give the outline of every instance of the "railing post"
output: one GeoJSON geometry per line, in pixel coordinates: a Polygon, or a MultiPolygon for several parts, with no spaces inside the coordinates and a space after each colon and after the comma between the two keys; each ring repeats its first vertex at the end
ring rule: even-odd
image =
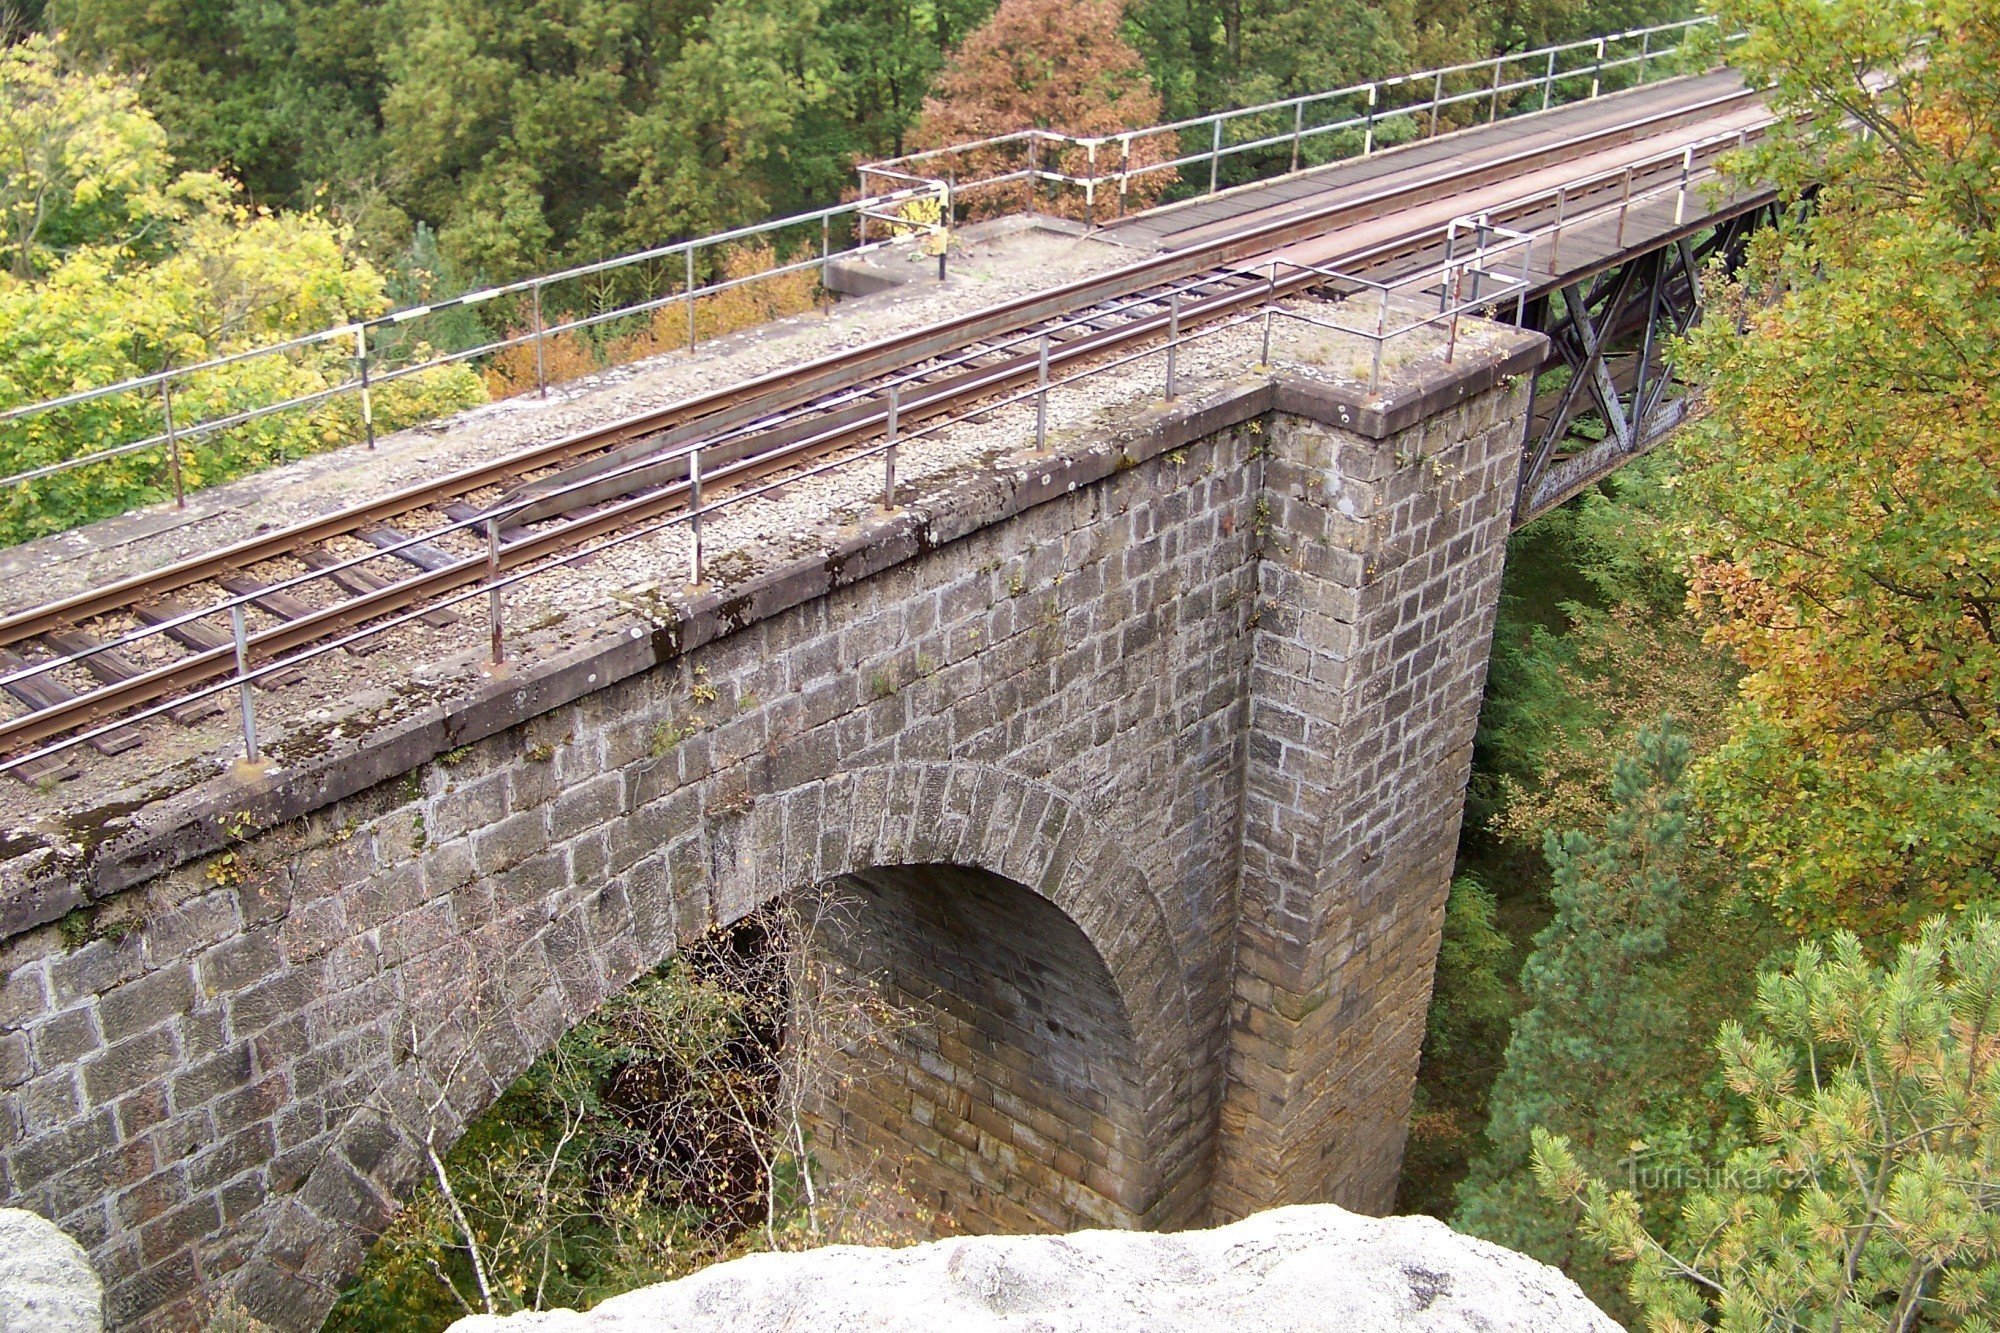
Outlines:
{"type": "Polygon", "coordinates": [[[366,326],[357,324],[355,328],[357,342],[356,359],[358,366],[362,416],[368,449],[374,450],[376,446],[376,435],[373,420],[369,360],[366,332],[366,326]]]}
{"type": "MultiPolygon", "coordinates": [[[[697,340],[697,320],[695,290],[695,268],[694,243],[689,241],[685,254],[685,282],[687,349],[691,357],[695,352],[697,340]]],[[[865,226],[865,211],[861,215],[865,226]]]]}
{"type": "Polygon", "coordinates": [[[1264,310],[1261,365],[1267,368],[1271,365],[1271,343],[1272,325],[1276,296],[1276,273],[1277,261],[1273,259],[1270,263],[1266,300],[1264,310]]]}
{"type": "Polygon", "coordinates": [[[895,500],[900,385],[893,384],[889,386],[885,433],[886,440],[883,503],[884,510],[894,510],[895,500]]]}
{"type": "Polygon", "coordinates": [[[251,683],[248,678],[247,635],[243,606],[239,601],[231,605],[230,614],[234,644],[236,671],[239,684],[239,700],[246,761],[252,764],[259,762],[259,758],[251,683]]]}
{"type": "Polygon", "coordinates": [[[1684,149],[1679,190],[1677,197],[1675,220],[1677,226],[1683,224],[1692,167],[1694,147],[1690,146],[1684,149]]]}
{"type": "Polygon", "coordinates": [[[1179,334],[1180,292],[1176,290],[1169,295],[1169,325],[1166,374],[1166,398],[1170,403],[1176,397],[1177,385],[1177,353],[1179,334]]]}
{"type": "Polygon", "coordinates": [[[1559,250],[1566,204],[1566,193],[1560,186],[1557,190],[1556,217],[1551,239],[1550,266],[1551,276],[1554,276],[1559,259],[1559,250]]]}
{"type": "Polygon", "coordinates": [[[169,450],[169,467],[177,508],[185,508],[184,486],[181,453],[173,416],[170,370],[168,376],[160,381],[163,415],[169,450]]]}
{"type": "Polygon", "coordinates": [[[489,590],[490,661],[496,667],[504,661],[503,619],[502,593],[499,582],[500,574],[500,552],[499,517],[491,516],[486,521],[487,555],[486,567],[489,590]]]}
{"type": "Polygon", "coordinates": [[[690,577],[690,585],[699,586],[704,580],[702,513],[702,463],[700,445],[690,450],[689,461],[690,484],[689,521],[692,539],[690,577]]]}
{"type": "Polygon", "coordinates": [[[1038,341],[1037,397],[1036,412],[1036,451],[1044,450],[1046,443],[1050,340],[1048,332],[1043,332],[1038,341]]]}
{"type": "Polygon", "coordinates": [[[1026,187],[1026,213],[1033,214],[1035,206],[1036,187],[1039,175],[1040,137],[1035,131],[1029,130],[1029,154],[1026,187]]]}
{"type": "Polygon", "coordinates": [[[1498,98],[1503,79],[1504,63],[1505,57],[1496,57],[1494,63],[1494,72],[1492,88],[1489,105],[1489,124],[1497,121],[1498,98]]]}
{"type": "Polygon", "coordinates": [[[538,280],[532,287],[532,319],[533,323],[535,376],[539,397],[546,398],[547,384],[544,355],[544,322],[541,285],[538,280]]]}
{"type": "MultiPolygon", "coordinates": [[[[1448,224],[1445,243],[1444,262],[1444,271],[1448,282],[1456,252],[1456,235],[1458,220],[1453,218],[1448,224]]],[[[1447,310],[1448,292],[1445,286],[1441,283],[1439,313],[1443,313],[1447,310]]]]}
{"type": "Polygon", "coordinates": [[[1595,51],[1595,63],[1593,67],[1590,98],[1595,99],[1600,95],[1601,76],[1606,54],[1606,44],[1605,39],[1600,37],[1596,42],[1595,51]]]}
{"type": "Polygon", "coordinates": [[[1213,194],[1217,191],[1219,178],[1219,164],[1223,138],[1222,119],[1219,114],[1213,122],[1213,129],[1211,159],[1211,177],[1209,185],[1209,193],[1213,194]]]}
{"type": "Polygon", "coordinates": [[[1616,234],[1616,243],[1622,247],[1633,177],[1633,168],[1629,165],[1624,169],[1622,185],[1620,210],[1616,234]]]}
{"type": "Polygon", "coordinates": [[[1541,109],[1545,111],[1550,107],[1557,58],[1556,50],[1550,49],[1542,91],[1543,93],[1541,109]]]}
{"type": "Polygon", "coordinates": [[[1088,174],[1086,184],[1086,226],[1095,228],[1095,187],[1097,180],[1097,154],[1098,140],[1092,139],[1087,144],[1087,164],[1088,174]]]}
{"type": "Polygon", "coordinates": [[[1461,311],[1463,272],[1462,266],[1452,278],[1451,285],[1452,304],[1448,328],[1448,338],[1445,362],[1450,365],[1454,360],[1456,339],[1461,311]]]}
{"type": "Polygon", "coordinates": [[[825,289],[830,272],[830,214],[823,214],[821,219],[822,223],[822,254],[821,287],[825,289]]]}
{"type": "Polygon", "coordinates": [[[1436,139],[1438,130],[1438,103],[1444,101],[1444,70],[1439,70],[1436,78],[1431,81],[1431,132],[1425,135],[1425,139],[1436,139]]]}
{"type": "Polygon", "coordinates": [[[1303,124],[1303,113],[1304,103],[1302,99],[1295,103],[1295,122],[1291,150],[1290,172],[1295,173],[1299,170],[1303,124]]]}
{"type": "Polygon", "coordinates": [[[1377,84],[1371,83],[1368,87],[1368,97],[1364,136],[1364,156],[1370,156],[1373,150],[1377,104],[1377,84]]]}
{"type": "Polygon", "coordinates": [[[1126,216],[1129,190],[1131,135],[1121,135],[1121,153],[1119,173],[1118,217],[1126,216]]]}
{"type": "Polygon", "coordinates": [[[1645,80],[1645,73],[1650,53],[1650,43],[1651,33],[1648,31],[1642,35],[1642,48],[1638,64],[1636,82],[1642,84],[1645,80]]]}
{"type": "Polygon", "coordinates": [[[1389,293],[1387,285],[1382,285],[1379,289],[1380,297],[1372,360],[1370,383],[1371,392],[1379,388],[1386,335],[1386,323],[1388,311],[1389,293]]]}

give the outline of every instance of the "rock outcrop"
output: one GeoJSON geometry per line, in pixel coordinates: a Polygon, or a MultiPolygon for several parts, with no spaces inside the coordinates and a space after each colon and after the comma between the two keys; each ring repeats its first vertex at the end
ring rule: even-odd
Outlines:
{"type": "Polygon", "coordinates": [[[15,1208],[0,1209],[0,1330],[32,1330],[36,1333],[102,1333],[102,1284],[84,1249],[61,1228],[32,1212],[15,1208]]]}
{"type": "Polygon", "coordinates": [[[1162,1234],[1091,1230],[1067,1235],[964,1237],[895,1250],[839,1246],[801,1253],[757,1254],[605,1301],[587,1313],[562,1311],[460,1320],[450,1333],[766,1333],[802,1329],[820,1333],[1205,1333],[1225,1328],[1311,1333],[1619,1333],[1619,1329],[1561,1272],[1507,1249],[1467,1237],[1428,1217],[1369,1218],[1320,1204],[1276,1209],[1215,1230],[1162,1234]]]}

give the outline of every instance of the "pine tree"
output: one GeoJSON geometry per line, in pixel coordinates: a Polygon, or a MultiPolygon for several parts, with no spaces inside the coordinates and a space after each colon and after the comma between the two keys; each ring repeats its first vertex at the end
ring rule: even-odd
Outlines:
{"type": "Polygon", "coordinates": [[[1578,1254],[1565,1213],[1538,1195],[1530,1170],[1531,1130],[1545,1127],[1568,1135],[1594,1171],[1608,1171],[1629,1154],[1643,1132],[1650,1093],[1662,1082],[1654,1075],[1681,1045],[1685,1009],[1663,982],[1661,965],[1686,899],[1677,868],[1687,835],[1686,799],[1680,784],[1691,754],[1686,737],[1665,723],[1641,734],[1637,752],[1618,761],[1613,782],[1614,809],[1601,840],[1577,831],[1546,837],[1545,851],[1553,870],[1554,919],[1537,936],[1521,978],[1529,1007],[1516,1022],[1492,1096],[1486,1147],[1460,1189],[1455,1226],[1566,1268],[1595,1295],[1617,1291],[1608,1269],[1590,1269],[1591,1253],[1578,1254]]]}
{"type": "Polygon", "coordinates": [[[1887,967],[1875,964],[1853,932],[1839,932],[1829,946],[1799,944],[1786,971],[1765,976],[1755,1005],[1756,1031],[1726,1023],[1715,1044],[1729,1089],[1747,1102],[1754,1144],[1735,1154],[1688,1201],[1672,1244],[1661,1243],[1632,1192],[1607,1187],[1562,1138],[1536,1130],[1535,1170],[1550,1198],[1583,1208],[1585,1235],[1630,1267],[1630,1291],[1649,1328],[1687,1333],[1703,1330],[1991,1330],[2000,1301],[2000,919],[1982,911],[1958,922],[1934,916],[1887,967]]]}

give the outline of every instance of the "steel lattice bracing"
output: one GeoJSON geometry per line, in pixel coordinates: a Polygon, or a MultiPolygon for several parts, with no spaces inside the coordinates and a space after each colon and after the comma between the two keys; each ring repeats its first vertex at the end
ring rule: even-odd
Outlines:
{"type": "Polygon", "coordinates": [[[1697,236],[1682,236],[1592,275],[1576,278],[1524,305],[1521,323],[1550,337],[1549,356],[1538,377],[1525,446],[1515,521],[1517,527],[1584,490],[1619,466],[1654,447],[1685,419],[1689,401],[1680,393],[1669,355],[1671,338],[1686,334],[1701,316],[1704,303],[1704,271],[1718,256],[1725,272],[1739,266],[1750,233],[1774,218],[1771,205],[1740,214],[1697,236]]]}

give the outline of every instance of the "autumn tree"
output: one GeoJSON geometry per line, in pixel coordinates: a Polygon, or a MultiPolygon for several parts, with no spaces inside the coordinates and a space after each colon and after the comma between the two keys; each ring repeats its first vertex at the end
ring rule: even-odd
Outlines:
{"type": "Polygon", "coordinates": [[[1671,1233],[1649,1225],[1638,1196],[1600,1180],[1565,1137],[1536,1130],[1535,1171],[1547,1195],[1583,1212],[1584,1234],[1629,1268],[1629,1291],[1651,1329],[1674,1333],[1769,1330],[1989,1330],[2000,1303],[2000,920],[1981,912],[1962,919],[1932,918],[1886,967],[1873,963],[1856,935],[1841,931],[1828,946],[1800,944],[1786,969],[1763,978],[1755,1005],[1755,1029],[1727,1023],[1714,1043],[1729,1089],[1746,1104],[1749,1145],[1704,1173],[1671,1233]]]}
{"type": "Polygon", "coordinates": [[[1742,866],[1744,887],[1767,898],[1797,928],[1845,924],[1882,939],[2000,887],[2000,441],[2000,14],[1986,0],[1725,0],[1720,22],[1750,34],[1731,54],[1753,83],[1770,83],[1780,118],[1770,144],[1743,169],[1778,182],[1795,202],[1815,190],[1815,207],[1762,242],[1693,341],[1686,367],[1705,384],[1706,413],[1682,447],[1689,470],[1678,491],[1693,594],[1712,630],[1748,668],[1723,746],[1703,765],[1699,791],[1742,866]]]}
{"type": "MultiPolygon", "coordinates": [[[[910,137],[917,147],[942,147],[1035,128],[1082,136],[1104,136],[1157,124],[1162,118],[1161,102],[1138,55],[1120,32],[1121,8],[1116,0],[1003,0],[991,19],[968,38],[947,64],[910,137]]],[[[953,170],[962,179],[973,180],[1028,164],[1028,153],[995,149],[954,158],[953,170]]],[[[1154,171],[1131,177],[1126,206],[1139,208],[1159,198],[1174,180],[1172,171],[1154,171]]],[[[1172,136],[1153,136],[1133,142],[1128,167],[1134,170],[1172,159],[1177,150],[1172,136]]],[[[1039,168],[1081,176],[1089,171],[1088,153],[1079,149],[1035,153],[1032,159],[1039,168]]],[[[963,203],[976,214],[991,215],[1019,207],[1020,197],[988,190],[967,195],[963,203]]],[[[1086,208],[1081,189],[1059,189],[1037,199],[1037,205],[1081,218],[1086,208]]],[[[1122,160],[1116,143],[1100,150],[1096,165],[1100,181],[1119,170],[1122,160]]],[[[1117,191],[1114,183],[1099,186],[1100,197],[1117,191]]]]}

